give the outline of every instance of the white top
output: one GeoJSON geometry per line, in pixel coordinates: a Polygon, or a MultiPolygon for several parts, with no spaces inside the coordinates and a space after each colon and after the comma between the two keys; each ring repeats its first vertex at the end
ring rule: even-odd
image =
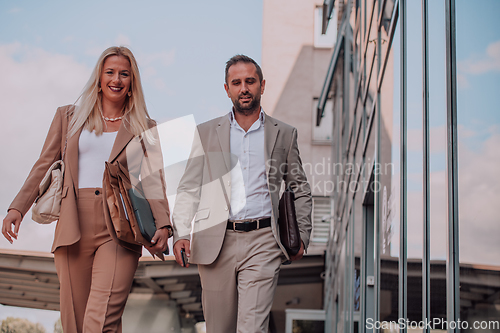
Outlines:
{"type": "Polygon", "coordinates": [[[102,188],[103,184],[103,176],[105,168],[105,162],[109,159],[111,152],[117,133],[118,132],[104,132],[101,136],[96,136],[94,131],[90,132],[84,129],[81,133],[79,140],[79,188],[102,188]]]}
{"type": "Polygon", "coordinates": [[[272,205],[267,180],[265,164],[265,134],[264,130],[265,122],[265,115],[261,108],[259,119],[254,122],[247,132],[242,129],[235,119],[233,112],[229,113],[231,123],[230,128],[230,151],[232,156],[236,156],[238,163],[231,171],[231,200],[230,220],[237,220],[263,218],[270,217],[272,213],[272,205]]]}

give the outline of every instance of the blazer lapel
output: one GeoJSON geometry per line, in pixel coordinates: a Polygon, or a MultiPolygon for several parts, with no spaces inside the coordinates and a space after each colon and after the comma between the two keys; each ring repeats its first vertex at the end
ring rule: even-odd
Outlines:
{"type": "Polygon", "coordinates": [[[122,123],[119,129],[111,151],[111,153],[108,161],[111,163],[114,161],[127,145],[134,137],[132,133],[128,131],[124,124],[126,122],[122,121],[122,123]]]}
{"type": "Polygon", "coordinates": [[[78,194],[78,176],[79,168],[78,170],[79,164],[79,138],[81,134],[83,128],[80,128],[72,137],[68,138],[66,152],[66,160],[68,165],[66,166],[70,171],[71,176],[74,186],[75,190],[75,194],[78,194]]]}
{"type": "Polygon", "coordinates": [[[228,173],[231,169],[230,144],[230,124],[228,116],[224,116],[219,123],[216,130],[221,150],[221,156],[222,154],[228,173]]]}
{"type": "Polygon", "coordinates": [[[279,131],[278,125],[275,120],[266,114],[265,115],[264,129],[265,137],[265,144],[266,174],[269,175],[270,169],[270,163],[266,162],[270,160],[278,135],[279,131]]]}

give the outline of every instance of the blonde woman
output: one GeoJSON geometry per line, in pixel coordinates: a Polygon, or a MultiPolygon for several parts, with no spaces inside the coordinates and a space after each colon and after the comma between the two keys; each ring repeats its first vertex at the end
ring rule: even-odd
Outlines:
{"type": "MultiPolygon", "coordinates": [[[[141,137],[147,148],[148,155],[161,161],[159,141],[153,131],[146,131],[155,125],[154,121],[149,117],[144,99],[137,63],[131,51],[124,47],[110,47],[102,53],[80,98],[80,106],[66,106],[58,108],[40,155],[23,186],[8,209],[8,215],[3,219],[2,234],[11,242],[17,237],[21,221],[35,200],[40,182],[51,164],[61,158],[66,143],[65,170],[60,217],[57,223],[52,250],[60,283],[60,304],[62,325],[65,333],[121,332],[121,318],[142,250],[141,246],[123,242],[118,239],[112,225],[102,186],[105,161],[119,161],[122,165],[141,170],[142,157],[128,156],[126,147],[134,137],[141,137]]],[[[162,193],[149,201],[155,220],[157,231],[153,238],[155,245],[147,249],[152,253],[163,252],[167,247],[167,241],[171,233],[168,203],[166,198],[161,167],[152,177],[156,177],[154,193],[162,193]]]]}

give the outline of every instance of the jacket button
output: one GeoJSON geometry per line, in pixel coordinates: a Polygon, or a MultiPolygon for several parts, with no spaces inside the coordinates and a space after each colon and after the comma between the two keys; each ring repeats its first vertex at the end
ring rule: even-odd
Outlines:
{"type": "Polygon", "coordinates": [[[228,209],[228,207],[226,205],[224,209],[225,209],[226,212],[228,209]]]}
{"type": "Polygon", "coordinates": [[[95,192],[96,195],[99,195],[100,193],[99,189],[98,191],[97,189],[95,192]]]}

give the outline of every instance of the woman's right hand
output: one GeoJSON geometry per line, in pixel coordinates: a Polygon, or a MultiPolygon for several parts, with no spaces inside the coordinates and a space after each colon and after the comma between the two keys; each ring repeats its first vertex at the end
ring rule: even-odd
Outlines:
{"type": "Polygon", "coordinates": [[[11,209],[10,211],[9,209],[7,216],[3,219],[2,232],[2,233],[7,240],[12,244],[13,242],[12,238],[16,239],[17,241],[17,237],[19,230],[20,225],[22,220],[22,216],[20,212],[15,209],[11,209]],[[14,231],[12,231],[12,225],[14,225],[14,231]]]}

